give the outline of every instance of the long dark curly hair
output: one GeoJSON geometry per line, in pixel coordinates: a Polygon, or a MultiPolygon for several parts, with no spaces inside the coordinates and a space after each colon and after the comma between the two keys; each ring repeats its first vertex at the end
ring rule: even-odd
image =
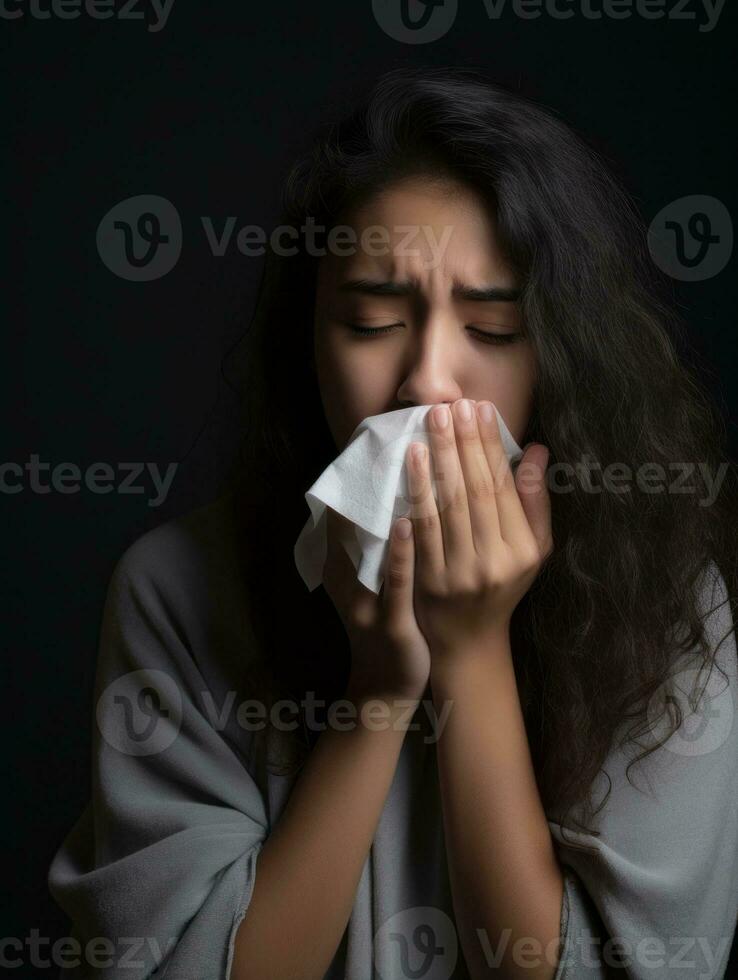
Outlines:
{"type": "MultiPolygon", "coordinates": [[[[735,621],[738,498],[735,469],[727,455],[725,420],[683,355],[689,341],[664,278],[650,259],[645,226],[625,191],[599,154],[552,113],[493,83],[474,68],[401,68],[385,74],[337,120],[330,120],[307,142],[284,183],[280,223],[299,231],[296,238],[268,248],[253,318],[225,363],[225,375],[243,397],[241,455],[226,484],[235,504],[257,656],[249,658],[245,685],[268,702],[313,691],[328,701],[340,696],[348,677],[350,650],[336,611],[322,588],[309,594],[294,566],[293,544],[308,515],[304,492],[336,455],[311,368],[317,256],[306,244],[305,226],[329,229],[378,190],[407,175],[449,176],[478,191],[493,211],[501,247],[522,283],[522,320],[539,365],[534,408],[525,440],[541,442],[550,450],[549,468],[590,459],[607,464],[662,466],[669,481],[681,473],[681,492],[592,492],[579,480],[570,481],[570,493],[551,492],[554,551],[512,617],[511,640],[519,689],[538,784],[547,812],[557,811],[563,827],[575,803],[594,815],[611,791],[595,806],[592,786],[617,736],[644,749],[628,766],[660,746],[682,722],[680,707],[667,697],[662,708],[670,726],[658,743],[644,746],[639,739],[651,728],[653,703],[682,653],[711,670],[716,652],[706,639],[701,586],[710,567],[719,570],[728,592],[722,592],[735,621]],[[705,473],[723,476],[718,496],[712,503],[705,473]]],[[[295,740],[298,767],[315,739],[304,720],[295,740]]]]}

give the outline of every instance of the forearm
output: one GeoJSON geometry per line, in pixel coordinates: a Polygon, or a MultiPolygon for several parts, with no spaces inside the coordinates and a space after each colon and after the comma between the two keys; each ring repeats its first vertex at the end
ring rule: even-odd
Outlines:
{"type": "MultiPolygon", "coordinates": [[[[393,778],[405,733],[413,712],[413,701],[388,699],[389,715],[379,731],[363,725],[358,714],[369,698],[349,692],[345,696],[357,706],[356,722],[348,729],[327,728],[318,739],[297,780],[281,818],[258,854],[254,887],[249,906],[236,935],[231,980],[288,980],[322,980],[332,961],[350,917],[360,876],[393,778]]],[[[371,725],[380,728],[379,714],[369,715],[371,725]]]]}
{"type": "Polygon", "coordinates": [[[467,963],[474,979],[489,976],[531,980],[550,980],[556,972],[563,880],[535,779],[507,635],[496,648],[431,668],[431,688],[437,713],[445,700],[453,705],[436,748],[450,880],[458,928],[467,963]],[[491,963],[496,952],[502,952],[496,968],[491,963]]]}

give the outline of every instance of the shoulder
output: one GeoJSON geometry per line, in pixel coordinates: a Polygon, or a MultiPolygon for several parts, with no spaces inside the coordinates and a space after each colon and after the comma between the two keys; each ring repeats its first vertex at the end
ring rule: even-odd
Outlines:
{"type": "MultiPolygon", "coordinates": [[[[641,773],[662,804],[669,799],[671,812],[681,814],[692,805],[691,801],[710,798],[717,813],[722,803],[726,816],[730,809],[738,774],[738,657],[731,599],[725,579],[716,563],[710,560],[697,582],[698,609],[703,625],[706,650],[694,649],[676,656],[667,676],[648,699],[646,715],[648,730],[635,740],[613,751],[607,773],[614,774],[614,783],[622,792],[628,779],[627,769],[640,759],[632,774],[641,773]],[[642,749],[654,750],[644,757],[639,756],[642,749]]],[[[643,806],[643,796],[638,795],[633,804],[635,808],[643,806]]]]}
{"type": "Polygon", "coordinates": [[[716,563],[712,560],[704,571],[699,583],[699,609],[704,625],[705,637],[715,661],[730,678],[730,682],[735,686],[738,673],[738,655],[733,608],[736,596],[730,596],[725,579],[716,563]]]}
{"type": "Polygon", "coordinates": [[[725,579],[715,561],[709,562],[704,571],[700,583],[700,600],[704,616],[713,615],[716,611],[720,611],[722,621],[728,622],[730,618],[730,610],[729,595],[725,579]]]}
{"type": "Polygon", "coordinates": [[[238,660],[251,645],[246,607],[248,594],[242,573],[240,548],[234,517],[234,497],[226,494],[208,503],[142,534],[127,547],[115,564],[108,585],[103,622],[103,640],[121,637],[127,649],[135,642],[138,657],[149,658],[155,649],[177,650],[198,662],[203,668],[215,658],[238,660]]]}
{"type": "Polygon", "coordinates": [[[198,597],[199,591],[193,596],[190,590],[195,586],[213,586],[215,578],[221,586],[224,580],[230,581],[239,570],[238,553],[233,517],[233,501],[231,495],[224,495],[179,517],[169,520],[139,536],[125,550],[115,564],[111,578],[111,584],[134,588],[138,591],[154,590],[162,597],[173,599],[186,590],[191,599],[198,597]]]}

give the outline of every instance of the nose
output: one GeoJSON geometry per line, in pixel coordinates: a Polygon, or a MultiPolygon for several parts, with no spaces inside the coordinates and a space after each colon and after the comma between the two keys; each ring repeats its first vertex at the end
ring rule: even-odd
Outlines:
{"type": "Polygon", "coordinates": [[[429,321],[415,332],[407,351],[407,363],[403,379],[397,391],[397,400],[404,407],[441,403],[451,403],[464,396],[461,387],[455,375],[456,360],[453,349],[453,338],[455,334],[452,324],[436,318],[433,323],[429,321]]]}

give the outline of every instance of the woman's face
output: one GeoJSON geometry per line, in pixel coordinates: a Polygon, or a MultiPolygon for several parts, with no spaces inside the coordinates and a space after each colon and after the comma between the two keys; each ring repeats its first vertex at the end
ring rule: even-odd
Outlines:
{"type": "Polygon", "coordinates": [[[358,424],[369,416],[418,405],[454,402],[461,398],[492,401],[520,445],[532,411],[535,370],[534,356],[529,341],[523,336],[516,280],[499,249],[493,219],[476,192],[461,184],[442,184],[408,178],[381,192],[355,211],[345,222],[353,231],[319,261],[314,326],[315,369],[325,415],[338,450],[342,451],[358,424]],[[351,326],[363,327],[364,336],[351,326]]]}

